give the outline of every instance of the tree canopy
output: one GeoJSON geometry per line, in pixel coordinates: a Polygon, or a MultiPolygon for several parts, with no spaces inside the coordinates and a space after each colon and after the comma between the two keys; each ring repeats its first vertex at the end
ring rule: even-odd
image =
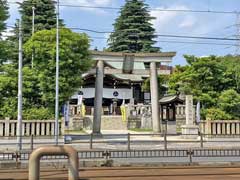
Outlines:
{"type": "Polygon", "coordinates": [[[9,50],[8,52],[9,46],[8,47],[9,43],[9,42],[3,39],[6,39],[6,37],[3,38],[2,35],[2,33],[5,29],[6,31],[6,25],[5,21],[6,21],[9,15],[8,14],[8,8],[7,1],[5,0],[0,0],[0,65],[7,60],[7,56],[10,54],[8,54],[9,50]]]}
{"type": "Polygon", "coordinates": [[[8,8],[7,1],[5,0],[0,0],[0,38],[2,34],[2,31],[6,29],[6,25],[5,22],[7,19],[9,15],[8,14],[8,8]]]}
{"type": "Polygon", "coordinates": [[[175,93],[179,92],[185,94],[193,94],[195,99],[196,100],[200,100],[202,104],[202,110],[204,117],[208,116],[208,112],[213,117],[218,118],[221,113],[223,119],[231,117],[230,119],[240,118],[239,109],[239,105],[240,101],[239,96],[240,91],[239,87],[240,77],[240,67],[239,63],[240,57],[238,56],[228,56],[220,57],[212,56],[199,58],[194,56],[185,56],[188,64],[182,67],[181,66],[177,66],[174,73],[170,76],[169,83],[170,93],[175,93]],[[215,116],[216,113],[218,116],[215,116]]]}
{"type": "MultiPolygon", "coordinates": [[[[32,119],[36,118],[41,119],[47,119],[54,116],[55,88],[55,74],[56,34],[56,29],[50,30],[43,30],[36,33],[25,43],[24,47],[25,61],[32,57],[31,56],[33,49],[33,45],[35,48],[35,65],[32,69],[28,66],[23,67],[23,119],[32,119]]],[[[91,65],[91,61],[89,55],[89,40],[86,34],[81,34],[75,33],[68,29],[60,29],[60,66],[59,89],[59,93],[60,107],[81,87],[81,74],[88,70],[91,65]]],[[[0,117],[5,117],[16,118],[17,98],[17,70],[13,64],[7,64],[2,66],[3,71],[4,73],[0,74],[0,91],[5,93],[0,95],[0,117]]]]}
{"type": "Polygon", "coordinates": [[[151,21],[155,18],[150,16],[148,9],[148,5],[142,0],[126,0],[126,4],[122,7],[120,11],[120,16],[116,20],[114,24],[114,32],[110,36],[109,41],[108,39],[109,45],[109,51],[118,52],[155,52],[159,51],[159,48],[153,46],[156,42],[154,40],[155,36],[155,30],[152,26],[151,21]]]}
{"type": "Polygon", "coordinates": [[[49,30],[53,28],[56,28],[56,15],[54,1],[44,0],[25,0],[20,6],[20,12],[22,19],[22,26],[24,38],[24,42],[25,42],[31,37],[32,33],[32,19],[33,11],[32,9],[34,6],[35,10],[35,19],[34,26],[35,32],[42,30],[49,30]]]}

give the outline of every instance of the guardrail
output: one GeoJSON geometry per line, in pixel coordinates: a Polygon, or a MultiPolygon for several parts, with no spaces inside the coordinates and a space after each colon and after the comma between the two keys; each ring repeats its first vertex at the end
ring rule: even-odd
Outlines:
{"type": "Polygon", "coordinates": [[[133,134],[127,133],[129,134],[112,134],[96,135],[92,134],[84,135],[65,135],[65,143],[74,144],[84,144],[88,146],[90,150],[91,149],[99,148],[99,144],[121,144],[123,148],[124,144],[125,145],[125,149],[130,150],[134,150],[134,145],[137,144],[149,144],[162,145],[162,149],[166,150],[169,149],[169,145],[174,144],[188,144],[193,143],[198,145],[198,147],[203,148],[210,143],[234,143],[231,147],[236,146],[240,147],[240,134],[228,135],[229,134],[222,135],[203,134],[201,133],[200,132],[197,139],[193,139],[175,138],[173,137],[187,137],[196,136],[196,134],[178,134],[180,135],[172,134],[161,133],[147,134],[133,134]],[[146,139],[144,140],[145,137],[155,137],[152,139],[146,139]]]}
{"type": "MultiPolygon", "coordinates": [[[[211,161],[211,158],[214,162],[219,158],[226,159],[223,161],[232,161],[228,159],[232,157],[234,161],[240,162],[240,149],[230,149],[227,148],[223,149],[183,149],[161,150],[129,150],[131,151],[125,150],[109,150],[87,151],[78,151],[78,157],[80,161],[91,160],[117,160],[122,159],[125,161],[133,161],[133,159],[142,159],[144,163],[147,159],[150,160],[154,160],[160,163],[168,162],[169,158],[174,160],[174,162],[180,162],[178,163],[185,162],[190,163],[201,162],[203,158],[207,158],[207,162],[211,161]]],[[[23,162],[28,162],[31,152],[24,152],[2,153],[0,151],[0,163],[5,162],[16,162],[16,164],[20,162],[25,163],[23,162]]],[[[47,155],[40,160],[42,161],[65,160],[69,157],[62,155],[47,155]]]]}
{"type": "MultiPolygon", "coordinates": [[[[230,147],[240,147],[240,134],[228,135],[229,134],[223,135],[199,134],[197,139],[184,139],[179,137],[193,136],[190,134],[182,134],[178,135],[174,134],[157,133],[151,134],[129,134],[104,134],[100,136],[97,136],[93,134],[81,135],[72,135],[68,134],[60,138],[59,145],[68,144],[73,144],[80,147],[78,149],[85,148],[83,149],[89,148],[90,150],[94,149],[98,149],[101,147],[107,149],[112,149],[112,146],[116,146],[116,149],[132,150],[141,149],[145,146],[146,149],[151,148],[152,150],[155,146],[151,145],[157,145],[156,149],[165,149],[163,150],[173,149],[179,146],[183,148],[197,147],[202,148],[206,147],[210,148],[219,147],[221,144],[224,148],[226,143],[230,147]]],[[[25,150],[33,150],[38,147],[44,145],[54,145],[55,141],[54,136],[32,136],[22,136],[22,145],[25,150]]],[[[17,137],[8,136],[10,137],[0,137],[0,151],[7,151],[10,149],[17,150],[17,137]]]]}

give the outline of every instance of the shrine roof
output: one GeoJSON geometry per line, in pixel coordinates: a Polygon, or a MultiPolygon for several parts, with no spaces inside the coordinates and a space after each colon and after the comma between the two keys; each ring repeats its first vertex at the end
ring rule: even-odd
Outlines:
{"type": "Polygon", "coordinates": [[[172,103],[176,103],[183,104],[184,100],[180,99],[178,95],[169,95],[165,96],[159,100],[159,103],[162,105],[164,105],[172,103]]]}

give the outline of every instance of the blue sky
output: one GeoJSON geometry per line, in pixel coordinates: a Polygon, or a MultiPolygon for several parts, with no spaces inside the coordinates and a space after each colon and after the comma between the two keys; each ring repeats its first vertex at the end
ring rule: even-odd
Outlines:
{"type": "MultiPolygon", "coordinates": [[[[152,22],[158,34],[171,34],[176,35],[199,36],[236,38],[237,27],[233,25],[237,23],[237,16],[233,14],[194,13],[170,12],[154,11],[150,11],[152,16],[157,18],[152,22]]],[[[183,55],[186,54],[201,56],[235,54],[236,46],[224,45],[217,45],[195,44],[160,42],[163,41],[186,41],[198,43],[210,42],[213,43],[236,44],[236,41],[218,41],[194,39],[186,39],[159,37],[156,46],[160,46],[163,51],[176,51],[177,55],[174,59],[172,65],[181,64],[186,64],[183,55]]],[[[102,31],[112,31],[113,27],[112,25],[119,14],[118,10],[91,9],[87,8],[81,8],[61,7],[60,14],[61,17],[64,21],[67,27],[75,27],[91,29],[102,31]]],[[[146,2],[151,8],[168,9],[198,10],[235,11],[240,11],[240,0],[163,0],[146,0],[146,2]]],[[[64,4],[94,6],[102,6],[119,7],[124,5],[125,0],[60,0],[60,3],[64,4]]],[[[15,24],[15,19],[19,17],[17,6],[18,5],[10,4],[10,19],[8,20],[8,24],[15,24]]],[[[96,47],[100,50],[107,45],[106,39],[94,39],[91,43],[92,48],[96,47]]],[[[90,37],[103,37],[107,38],[110,34],[100,34],[88,33],[90,37]]],[[[16,1],[20,2],[23,0],[8,0],[12,2],[16,1]]]]}

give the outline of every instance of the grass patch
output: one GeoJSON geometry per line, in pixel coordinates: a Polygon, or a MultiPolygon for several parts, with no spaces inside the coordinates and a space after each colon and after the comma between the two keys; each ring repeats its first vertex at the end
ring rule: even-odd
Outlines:
{"type": "Polygon", "coordinates": [[[152,132],[154,130],[145,128],[144,129],[138,128],[133,128],[128,130],[131,130],[129,131],[142,132],[152,132]]]}

